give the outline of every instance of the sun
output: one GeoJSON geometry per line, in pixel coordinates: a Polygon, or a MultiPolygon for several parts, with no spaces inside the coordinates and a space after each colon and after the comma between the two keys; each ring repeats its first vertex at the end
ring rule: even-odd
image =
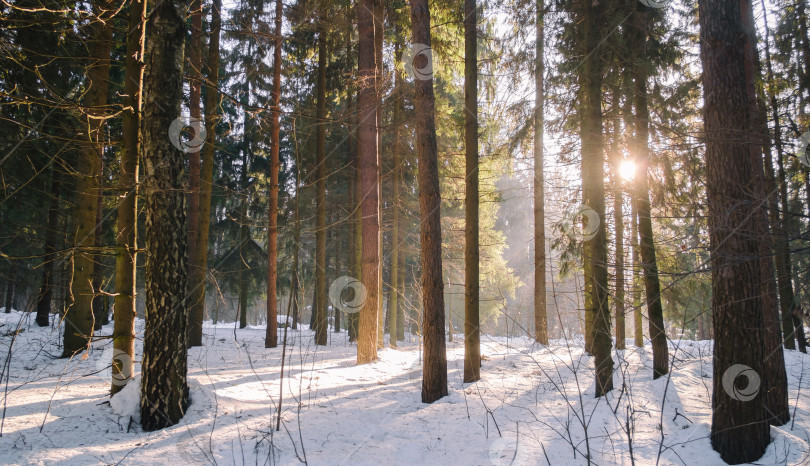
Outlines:
{"type": "Polygon", "coordinates": [[[632,160],[624,160],[620,165],[619,169],[619,173],[622,179],[626,181],[629,181],[633,179],[636,171],[636,163],[632,160]]]}

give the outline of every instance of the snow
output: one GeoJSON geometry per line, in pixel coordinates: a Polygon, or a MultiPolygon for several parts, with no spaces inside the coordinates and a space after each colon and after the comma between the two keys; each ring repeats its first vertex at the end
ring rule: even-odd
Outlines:
{"type": "Polygon", "coordinates": [[[140,422],[140,416],[139,404],[140,400],[140,384],[141,380],[140,376],[135,376],[132,381],[125,386],[122,390],[110,398],[110,406],[113,413],[121,417],[127,418],[132,417],[135,422],[140,422]]]}
{"type": "MultiPolygon", "coordinates": [[[[234,331],[233,323],[204,326],[205,346],[189,350],[190,406],[181,424],[156,432],[144,432],[137,426],[139,378],[110,400],[109,338],[94,342],[91,351],[70,359],[59,359],[59,330],[35,326],[32,315],[15,312],[0,315],[0,362],[10,364],[10,378],[3,381],[5,415],[0,440],[0,464],[299,464],[303,459],[312,464],[536,465],[587,464],[586,453],[595,464],[631,464],[630,440],[635,464],[712,465],[724,464],[710,446],[712,341],[671,341],[672,375],[653,381],[650,346],[614,352],[616,389],[606,397],[594,400],[592,360],[581,352],[581,341],[554,341],[547,347],[535,346],[530,339],[482,337],[482,381],[463,385],[463,341],[448,343],[449,395],[430,405],[421,404],[421,369],[419,344],[413,335],[397,349],[380,349],[378,362],[357,367],[355,347],[347,342],[346,332],[330,333],[330,346],[316,347],[310,330],[288,330],[289,348],[285,371],[281,431],[275,431],[281,348],[265,349],[263,326],[234,331]],[[11,333],[19,325],[23,332],[11,333]]],[[[773,441],[758,464],[808,464],[810,409],[807,392],[808,355],[786,350],[791,410],[796,416],[788,425],[771,428],[773,441]]],[[[140,372],[141,339],[136,342],[136,373],[140,372]]],[[[138,320],[136,330],[142,336],[143,322],[138,320]]],[[[111,324],[98,333],[111,334],[111,324]]]]}

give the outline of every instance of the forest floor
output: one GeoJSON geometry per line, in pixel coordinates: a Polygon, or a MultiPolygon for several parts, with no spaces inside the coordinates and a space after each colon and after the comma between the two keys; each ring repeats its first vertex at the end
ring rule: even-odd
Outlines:
{"type": "MultiPolygon", "coordinates": [[[[463,385],[463,342],[459,335],[448,347],[449,395],[430,405],[421,404],[421,367],[418,340],[412,336],[397,349],[380,349],[377,363],[356,366],[356,347],[348,343],[346,332],[330,333],[330,346],[316,348],[310,330],[289,331],[288,361],[285,370],[281,431],[275,431],[282,348],[264,349],[264,327],[234,330],[233,324],[207,325],[205,346],[189,350],[190,407],[181,424],[158,432],[143,432],[137,424],[138,384],[131,384],[109,402],[111,339],[94,342],[92,351],[72,359],[59,359],[59,330],[35,326],[33,316],[15,312],[0,315],[0,358],[2,369],[3,411],[0,464],[295,464],[390,465],[394,464],[535,465],[586,464],[586,454],[598,465],[631,464],[631,453],[636,464],[724,465],[710,445],[712,353],[710,341],[671,342],[672,375],[652,381],[651,349],[632,347],[616,353],[615,391],[605,397],[594,400],[592,361],[582,352],[580,341],[557,341],[544,348],[529,340],[482,336],[482,381],[463,385]]],[[[786,350],[792,420],[785,426],[771,428],[772,443],[758,464],[807,464],[810,459],[810,398],[806,386],[810,379],[810,356],[786,350]]],[[[99,334],[111,334],[111,324],[99,334]]],[[[136,325],[142,336],[143,320],[136,325]]]]}

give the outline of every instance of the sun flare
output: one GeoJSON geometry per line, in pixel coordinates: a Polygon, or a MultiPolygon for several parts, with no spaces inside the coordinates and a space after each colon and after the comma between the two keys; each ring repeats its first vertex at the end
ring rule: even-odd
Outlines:
{"type": "Polygon", "coordinates": [[[619,168],[619,172],[622,179],[626,181],[629,181],[633,179],[636,171],[636,163],[632,160],[623,160],[619,168]]]}

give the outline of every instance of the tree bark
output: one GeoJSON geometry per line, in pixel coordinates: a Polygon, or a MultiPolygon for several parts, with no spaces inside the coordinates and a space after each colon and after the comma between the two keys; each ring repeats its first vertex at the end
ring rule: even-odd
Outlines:
{"type": "Polygon", "coordinates": [[[405,327],[405,282],[404,253],[400,253],[398,257],[399,281],[398,288],[402,293],[398,302],[396,321],[397,320],[396,326],[397,330],[396,337],[396,341],[404,341],[405,327]]]}
{"type": "Polygon", "coordinates": [[[6,289],[5,300],[4,313],[10,313],[14,305],[14,296],[16,284],[17,261],[9,261],[9,272],[6,289]]]}
{"type": "Polygon", "coordinates": [[[745,54],[746,89],[748,96],[748,109],[751,127],[749,132],[754,194],[757,200],[755,219],[758,227],[762,291],[763,321],[763,337],[765,346],[764,377],[767,389],[765,401],[766,413],[771,424],[782,425],[790,419],[787,388],[787,379],[782,344],[777,297],[778,294],[774,271],[774,250],[771,238],[772,228],[778,229],[777,222],[771,225],[767,213],[770,201],[776,205],[773,165],[769,164],[769,179],[764,171],[763,156],[766,147],[768,152],[766,160],[771,161],[769,139],[765,115],[761,113],[762,103],[756,91],[756,80],[761,79],[760,62],[756,46],[756,31],[751,0],[740,0],[742,26],[746,34],[745,54]]]}
{"type": "Polygon", "coordinates": [[[548,345],[548,325],[546,295],[546,273],[544,187],[544,162],[543,157],[545,93],[544,84],[544,19],[545,9],[543,0],[536,0],[535,92],[534,129],[534,239],[535,246],[534,257],[535,268],[534,289],[534,321],[535,341],[543,345],[548,345]]]}
{"type": "Polygon", "coordinates": [[[84,104],[88,109],[88,115],[76,169],[79,177],[75,186],[76,197],[73,215],[75,226],[72,239],[75,250],[73,258],[73,280],[71,286],[73,301],[64,318],[64,336],[63,357],[69,357],[86,348],[93,334],[94,318],[92,307],[94,292],[92,281],[94,270],[94,255],[86,249],[92,248],[95,243],[98,202],[103,145],[101,141],[103,121],[101,117],[107,100],[112,34],[112,21],[113,5],[106,0],[93,5],[94,16],[99,19],[90,26],[91,30],[87,41],[90,63],[87,72],[87,90],[84,96],[84,104]]]}
{"type": "MultiPolygon", "coordinates": [[[[478,137],[477,32],[477,12],[476,0],[464,0],[465,61],[465,182],[466,186],[465,195],[465,320],[464,324],[465,334],[464,383],[471,383],[479,380],[481,363],[480,354],[479,299],[479,190],[478,137]]],[[[452,339],[453,328],[451,324],[450,330],[452,339]]]]}
{"type": "MultiPolygon", "coordinates": [[[[246,328],[248,324],[247,314],[248,310],[248,285],[249,259],[246,254],[247,245],[250,240],[249,221],[247,213],[248,195],[248,165],[250,160],[252,131],[249,114],[245,112],[244,116],[242,161],[241,165],[240,182],[241,187],[240,195],[238,249],[240,258],[238,278],[239,296],[239,329],[246,328]]],[[[250,107],[251,82],[246,81],[246,106],[250,107]]]]}
{"type": "Polygon", "coordinates": [[[38,297],[36,320],[37,325],[41,327],[47,327],[50,323],[50,319],[52,295],[52,290],[54,285],[56,242],[56,237],[59,226],[58,224],[61,183],[60,174],[52,167],[51,174],[50,200],[48,211],[48,224],[44,246],[44,250],[42,280],[38,297]]]}
{"type": "MultiPolygon", "coordinates": [[[[265,342],[265,348],[274,348],[278,345],[277,302],[277,274],[278,248],[277,244],[278,230],[278,208],[280,160],[279,156],[280,146],[280,126],[281,66],[282,30],[283,12],[281,0],[276,0],[275,23],[274,59],[273,64],[273,86],[271,94],[272,104],[271,120],[270,177],[270,189],[268,201],[269,206],[268,221],[268,268],[267,291],[267,324],[265,342]]],[[[297,242],[296,245],[296,261],[293,268],[297,270],[297,242]]],[[[297,322],[293,319],[293,328],[297,328],[297,322]]],[[[292,280],[297,280],[295,273],[292,280]]]]}
{"type": "MultiPolygon", "coordinates": [[[[615,254],[615,315],[616,323],[615,327],[616,341],[615,346],[617,350],[624,350],[626,346],[625,301],[624,241],[623,194],[622,181],[620,172],[621,160],[621,153],[618,149],[613,152],[614,212],[615,254]]],[[[620,134],[618,130],[619,120],[615,120],[616,131],[614,131],[614,137],[618,138],[620,134]]]]}
{"type": "Polygon", "coordinates": [[[585,59],[582,66],[581,87],[582,105],[581,129],[582,157],[582,179],[583,203],[597,213],[599,223],[593,236],[585,239],[586,266],[589,271],[588,278],[590,285],[586,290],[586,295],[590,290],[590,299],[586,298],[586,315],[589,311],[593,317],[592,332],[592,352],[594,356],[595,378],[595,396],[600,397],[613,389],[612,376],[613,370],[611,330],[607,288],[607,243],[605,219],[604,158],[604,149],[601,101],[602,66],[597,52],[602,21],[604,21],[602,6],[589,2],[583,2],[584,16],[585,59]]]}
{"type": "MultiPolygon", "coordinates": [[[[801,56],[803,68],[803,72],[800,78],[800,94],[802,103],[799,108],[801,121],[806,119],[805,109],[810,98],[810,36],[808,32],[806,9],[806,2],[796,2],[796,15],[799,26],[799,34],[798,45],[801,50],[801,56]]],[[[803,320],[794,315],[793,317],[793,326],[799,350],[806,354],[806,344],[803,320]]],[[[805,180],[805,188],[808,201],[810,201],[810,171],[806,167],[803,171],[805,180]]],[[[810,202],[807,202],[808,213],[810,213],[810,202]]],[[[781,158],[778,162],[782,163],[781,158]]]]}
{"type": "MultiPolygon", "coordinates": [[[[638,236],[638,217],[635,207],[635,203],[631,203],[631,216],[632,222],[631,229],[632,262],[633,260],[632,271],[632,285],[634,318],[634,345],[639,348],[644,348],[643,329],[643,316],[641,310],[642,306],[639,275],[639,271],[641,270],[639,245],[638,236]]],[[[636,169],[638,172],[638,165],[636,169]]]]}
{"type": "Polygon", "coordinates": [[[375,52],[374,0],[362,0],[358,12],[359,45],[358,62],[360,89],[358,96],[359,119],[357,133],[361,183],[362,246],[361,281],[367,292],[367,298],[360,311],[359,322],[357,364],[363,364],[377,360],[379,299],[380,295],[379,277],[380,269],[379,164],[377,113],[378,102],[376,77],[375,52]]]}
{"type": "Polygon", "coordinates": [[[747,378],[749,385],[765,375],[764,325],[758,231],[754,201],[749,190],[755,176],[747,133],[752,130],[746,85],[744,33],[739,3],[719,0],[699,0],[701,60],[703,65],[704,119],[707,145],[706,156],[712,279],[712,305],[715,336],[714,349],[711,444],[725,462],[732,464],[755,461],[763,455],[770,440],[768,422],[763,409],[765,391],[759,390],[751,397],[739,391],[738,378],[747,378]]]}
{"type": "MultiPolygon", "coordinates": [[[[189,80],[189,100],[188,104],[191,120],[199,122],[201,118],[201,114],[202,56],[202,0],[191,0],[190,9],[191,23],[191,37],[188,58],[190,79],[189,80]]],[[[188,250],[193,253],[196,247],[197,231],[199,220],[200,157],[199,149],[188,153],[189,165],[188,223],[188,250]]]]}
{"type": "MultiPolygon", "coordinates": [[[[295,193],[294,216],[294,232],[293,267],[290,293],[293,295],[292,303],[292,328],[297,329],[301,321],[299,297],[300,293],[299,262],[300,236],[300,194],[301,190],[300,181],[300,161],[297,149],[295,152],[295,193]]],[[[279,12],[279,3],[277,3],[277,12],[279,12]]],[[[295,120],[293,120],[293,128],[295,128],[295,120]]]]}
{"type": "Polygon", "coordinates": [[[649,160],[649,112],[647,102],[647,67],[646,63],[647,19],[648,8],[640,3],[636,5],[635,18],[637,46],[634,68],[634,82],[635,106],[637,170],[639,177],[637,181],[635,199],[638,222],[641,262],[643,270],[650,337],[653,353],[653,379],[657,378],[668,373],[668,349],[663,320],[663,311],[660,293],[660,283],[658,275],[657,262],[652,226],[648,176],[649,160]]]}
{"type": "Polygon", "coordinates": [[[113,338],[114,354],[112,370],[111,396],[121,390],[134,375],[134,355],[136,304],[137,224],[137,199],[138,169],[141,139],[140,126],[143,76],[144,36],[145,32],[146,4],[145,0],[134,0],[130,5],[127,33],[127,55],[125,63],[125,94],[123,118],[123,140],[119,176],[119,187],[122,198],[118,205],[117,243],[113,338]]]}
{"type": "MultiPolygon", "coordinates": [[[[354,213],[352,221],[354,225],[353,248],[353,264],[352,275],[362,282],[362,250],[363,246],[362,223],[362,178],[359,145],[359,139],[355,137],[353,146],[354,192],[354,202],[353,200],[354,213]]],[[[360,314],[356,312],[350,315],[350,341],[357,341],[359,336],[360,314]]],[[[359,103],[360,99],[359,91],[355,100],[357,104],[350,120],[352,126],[351,131],[355,136],[359,135],[359,132],[357,116],[359,111],[359,103]]]]}
{"type": "MultiPolygon", "coordinates": [[[[424,347],[422,393],[422,403],[431,403],[447,395],[447,368],[444,323],[444,306],[441,247],[440,199],[437,145],[435,125],[435,101],[432,77],[415,80],[415,96],[416,146],[418,157],[418,177],[421,226],[420,230],[422,270],[422,290],[424,347]]],[[[430,14],[427,0],[411,0],[411,14],[414,43],[428,46],[428,52],[431,45],[430,14]]],[[[415,68],[425,68],[414,63],[415,68]]]]}
{"type": "MultiPolygon", "coordinates": [[[[790,307],[793,302],[793,284],[790,257],[789,239],[784,227],[791,215],[787,197],[787,184],[785,180],[784,153],[782,141],[782,129],[779,119],[779,106],[776,100],[776,93],[772,91],[768,95],[773,123],[773,141],[776,148],[776,162],[779,169],[779,176],[778,181],[773,173],[773,163],[770,152],[766,152],[765,168],[767,173],[774,178],[774,187],[779,181],[779,187],[775,188],[774,196],[778,196],[783,208],[780,215],[779,204],[775,202],[770,206],[771,212],[771,222],[775,229],[776,269],[777,281],[779,289],[779,301],[782,313],[782,339],[786,349],[796,349],[793,319],[790,307]]],[[[767,23],[767,9],[763,9],[765,21],[765,64],[767,71],[767,87],[772,87],[774,80],[769,40],[770,32],[767,23]]],[[[772,188],[768,187],[768,192],[772,193],[772,188]]]]}
{"type": "Polygon", "coordinates": [[[184,154],[172,145],[166,135],[166,130],[180,113],[182,96],[182,71],[185,29],[185,1],[165,0],[156,3],[151,13],[146,42],[144,83],[143,140],[145,175],[143,186],[145,192],[146,260],[145,286],[146,290],[146,322],[140,399],[141,427],[146,431],[153,431],[177,424],[183,416],[188,405],[187,366],[187,238],[183,176],[184,154]]]}
{"type": "MultiPolygon", "coordinates": [[[[393,155],[393,203],[391,269],[389,303],[389,346],[397,349],[398,321],[398,315],[401,311],[400,290],[400,243],[402,239],[400,235],[400,219],[401,201],[400,186],[402,182],[402,169],[400,156],[401,148],[401,127],[403,123],[401,115],[405,100],[403,92],[400,71],[394,68],[394,88],[393,92],[395,100],[393,111],[394,138],[392,151],[393,155]]],[[[401,63],[403,53],[399,22],[395,20],[395,62],[401,63]]]]}
{"type": "Polygon", "coordinates": [[[202,327],[205,311],[205,285],[207,274],[207,264],[213,170],[216,138],[216,126],[220,117],[218,84],[220,59],[221,0],[213,0],[211,11],[210,36],[208,49],[206,93],[204,103],[206,140],[203,146],[200,173],[199,204],[198,226],[196,230],[196,243],[191,255],[189,290],[189,346],[202,346],[202,327]]]}
{"type": "Polygon", "coordinates": [[[319,345],[327,345],[327,331],[326,272],[326,239],[327,235],[326,216],[326,169],[325,138],[326,102],[326,77],[327,57],[326,32],[322,21],[318,41],[318,69],[316,115],[316,188],[317,192],[316,197],[317,210],[316,221],[316,246],[315,299],[313,310],[316,322],[315,343],[319,345]]]}
{"type": "Polygon", "coordinates": [[[383,53],[385,10],[382,0],[374,0],[373,4],[374,22],[374,36],[376,87],[376,126],[377,148],[377,173],[378,195],[377,209],[378,223],[378,252],[377,281],[378,285],[377,318],[377,349],[382,349],[384,345],[384,326],[382,280],[383,269],[382,264],[382,241],[384,225],[382,221],[382,204],[381,200],[382,164],[381,160],[383,143],[382,138],[383,125],[382,120],[383,115],[382,102],[384,80],[383,71],[383,53]]]}
{"type": "Polygon", "coordinates": [[[98,194],[96,198],[97,205],[96,212],[96,232],[94,242],[94,249],[96,252],[93,259],[94,263],[92,282],[94,293],[91,306],[93,314],[94,324],[93,328],[94,332],[102,329],[104,323],[106,310],[103,305],[103,298],[101,289],[103,280],[102,271],[102,255],[97,252],[101,250],[102,244],[102,237],[104,232],[102,211],[103,209],[103,198],[104,162],[102,156],[102,161],[99,173],[99,185],[98,194]]]}
{"type": "MultiPolygon", "coordinates": [[[[349,261],[349,276],[360,277],[361,273],[360,268],[361,264],[360,221],[360,193],[359,162],[357,158],[356,139],[352,136],[356,135],[355,117],[356,107],[355,100],[350,97],[348,102],[349,114],[349,135],[348,139],[349,153],[349,186],[351,213],[349,217],[350,228],[349,261]]],[[[350,342],[356,342],[358,330],[358,313],[347,314],[347,329],[350,342]]],[[[347,47],[347,54],[351,54],[351,47],[347,47]]],[[[350,96],[355,95],[350,90],[350,96]]]]}

